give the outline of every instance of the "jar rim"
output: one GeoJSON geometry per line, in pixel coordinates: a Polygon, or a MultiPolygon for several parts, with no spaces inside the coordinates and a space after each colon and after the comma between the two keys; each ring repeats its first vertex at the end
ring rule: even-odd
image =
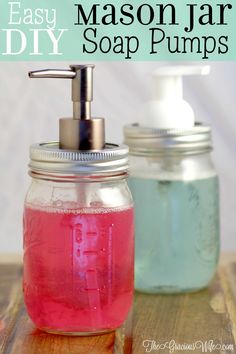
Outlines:
{"type": "Polygon", "coordinates": [[[184,155],[197,154],[209,152],[213,149],[212,142],[211,126],[197,122],[193,128],[184,130],[182,129],[158,129],[140,126],[138,123],[131,124],[124,127],[125,142],[129,147],[131,155],[149,156],[162,155],[164,154],[169,155],[184,155]]]}
{"type": "Polygon", "coordinates": [[[29,167],[31,175],[45,177],[52,175],[56,178],[65,178],[67,175],[73,178],[93,176],[110,177],[120,174],[128,174],[128,155],[129,149],[126,145],[107,144],[103,150],[95,151],[85,151],[69,150],[59,149],[59,142],[48,142],[44,143],[31,145],[30,150],[30,160],[29,167]]]}

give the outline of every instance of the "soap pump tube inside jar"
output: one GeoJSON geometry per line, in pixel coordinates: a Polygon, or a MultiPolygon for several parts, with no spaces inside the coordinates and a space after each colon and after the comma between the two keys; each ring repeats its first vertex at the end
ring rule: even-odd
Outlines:
{"type": "Polygon", "coordinates": [[[127,184],[128,168],[128,147],[105,143],[104,118],[91,118],[91,113],[93,66],[89,65],[73,66],[68,70],[46,70],[29,73],[31,78],[72,78],[73,118],[60,119],[60,141],[37,144],[30,146],[30,174],[32,181],[25,200],[24,221],[24,299],[29,316],[39,329],[52,333],[70,335],[92,335],[111,331],[119,327],[127,317],[132,303],[134,270],[134,219],[132,198],[127,184]]]}
{"type": "Polygon", "coordinates": [[[207,125],[195,122],[195,115],[190,105],[183,99],[182,76],[187,75],[204,75],[209,73],[209,67],[201,66],[174,66],[159,68],[153,75],[154,83],[154,97],[144,108],[140,118],[140,122],[124,128],[125,140],[130,149],[130,176],[129,183],[134,200],[135,208],[136,239],[135,246],[135,286],[138,291],[149,293],[175,293],[196,291],[207,286],[215,273],[219,256],[219,187],[217,174],[211,158],[212,145],[211,128],[207,125]]]}

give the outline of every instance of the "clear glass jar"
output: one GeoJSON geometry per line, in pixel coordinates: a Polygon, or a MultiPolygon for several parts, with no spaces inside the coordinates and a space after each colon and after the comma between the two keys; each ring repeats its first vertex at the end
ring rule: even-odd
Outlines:
{"type": "Polygon", "coordinates": [[[130,175],[129,184],[134,199],[136,226],[135,261],[135,288],[140,291],[150,293],[173,293],[195,291],[207,286],[215,273],[219,256],[219,192],[218,177],[211,159],[211,129],[206,126],[198,125],[191,131],[181,131],[174,130],[164,131],[145,128],[134,125],[125,128],[125,141],[130,147],[130,175]]]}
{"type": "Polygon", "coordinates": [[[55,149],[57,145],[31,146],[31,157],[30,172],[32,180],[25,202],[24,224],[24,298],[28,313],[37,327],[45,331],[53,333],[75,335],[85,335],[108,332],[120,326],[125,320],[131,306],[133,297],[134,255],[134,221],[132,199],[127,183],[127,149],[111,146],[101,154],[97,153],[75,153],[67,155],[63,152],[55,149]]]}

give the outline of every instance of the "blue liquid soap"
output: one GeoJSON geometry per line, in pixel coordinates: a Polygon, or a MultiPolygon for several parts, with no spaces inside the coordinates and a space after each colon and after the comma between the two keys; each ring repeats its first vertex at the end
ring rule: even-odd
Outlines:
{"type": "Polygon", "coordinates": [[[172,293],[194,291],[207,286],[215,272],[219,255],[219,211],[218,178],[214,177],[189,181],[164,181],[131,177],[129,182],[135,203],[136,233],[135,286],[137,290],[149,293],[172,293]]]}

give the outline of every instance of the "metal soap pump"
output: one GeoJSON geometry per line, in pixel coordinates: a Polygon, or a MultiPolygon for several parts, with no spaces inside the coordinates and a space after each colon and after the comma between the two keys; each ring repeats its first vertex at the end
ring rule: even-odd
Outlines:
{"type": "Polygon", "coordinates": [[[134,270],[134,219],[132,198],[127,184],[128,170],[128,147],[105,143],[104,118],[91,118],[91,103],[93,99],[93,65],[74,65],[68,70],[46,70],[30,72],[30,78],[59,78],[72,79],[73,118],[60,118],[60,141],[35,144],[30,147],[30,174],[32,181],[25,200],[24,219],[24,298],[28,313],[34,323],[42,330],[52,333],[68,335],[90,335],[112,331],[121,325],[126,318],[132,303],[134,270]]]}
{"type": "Polygon", "coordinates": [[[29,73],[29,78],[49,78],[72,79],[72,90],[73,112],[73,118],[64,118],[60,119],[60,149],[83,150],[102,150],[105,146],[105,124],[103,118],[91,118],[91,103],[93,100],[93,73],[94,65],[71,65],[69,70],[54,70],[54,69],[35,71],[29,73]]]}

